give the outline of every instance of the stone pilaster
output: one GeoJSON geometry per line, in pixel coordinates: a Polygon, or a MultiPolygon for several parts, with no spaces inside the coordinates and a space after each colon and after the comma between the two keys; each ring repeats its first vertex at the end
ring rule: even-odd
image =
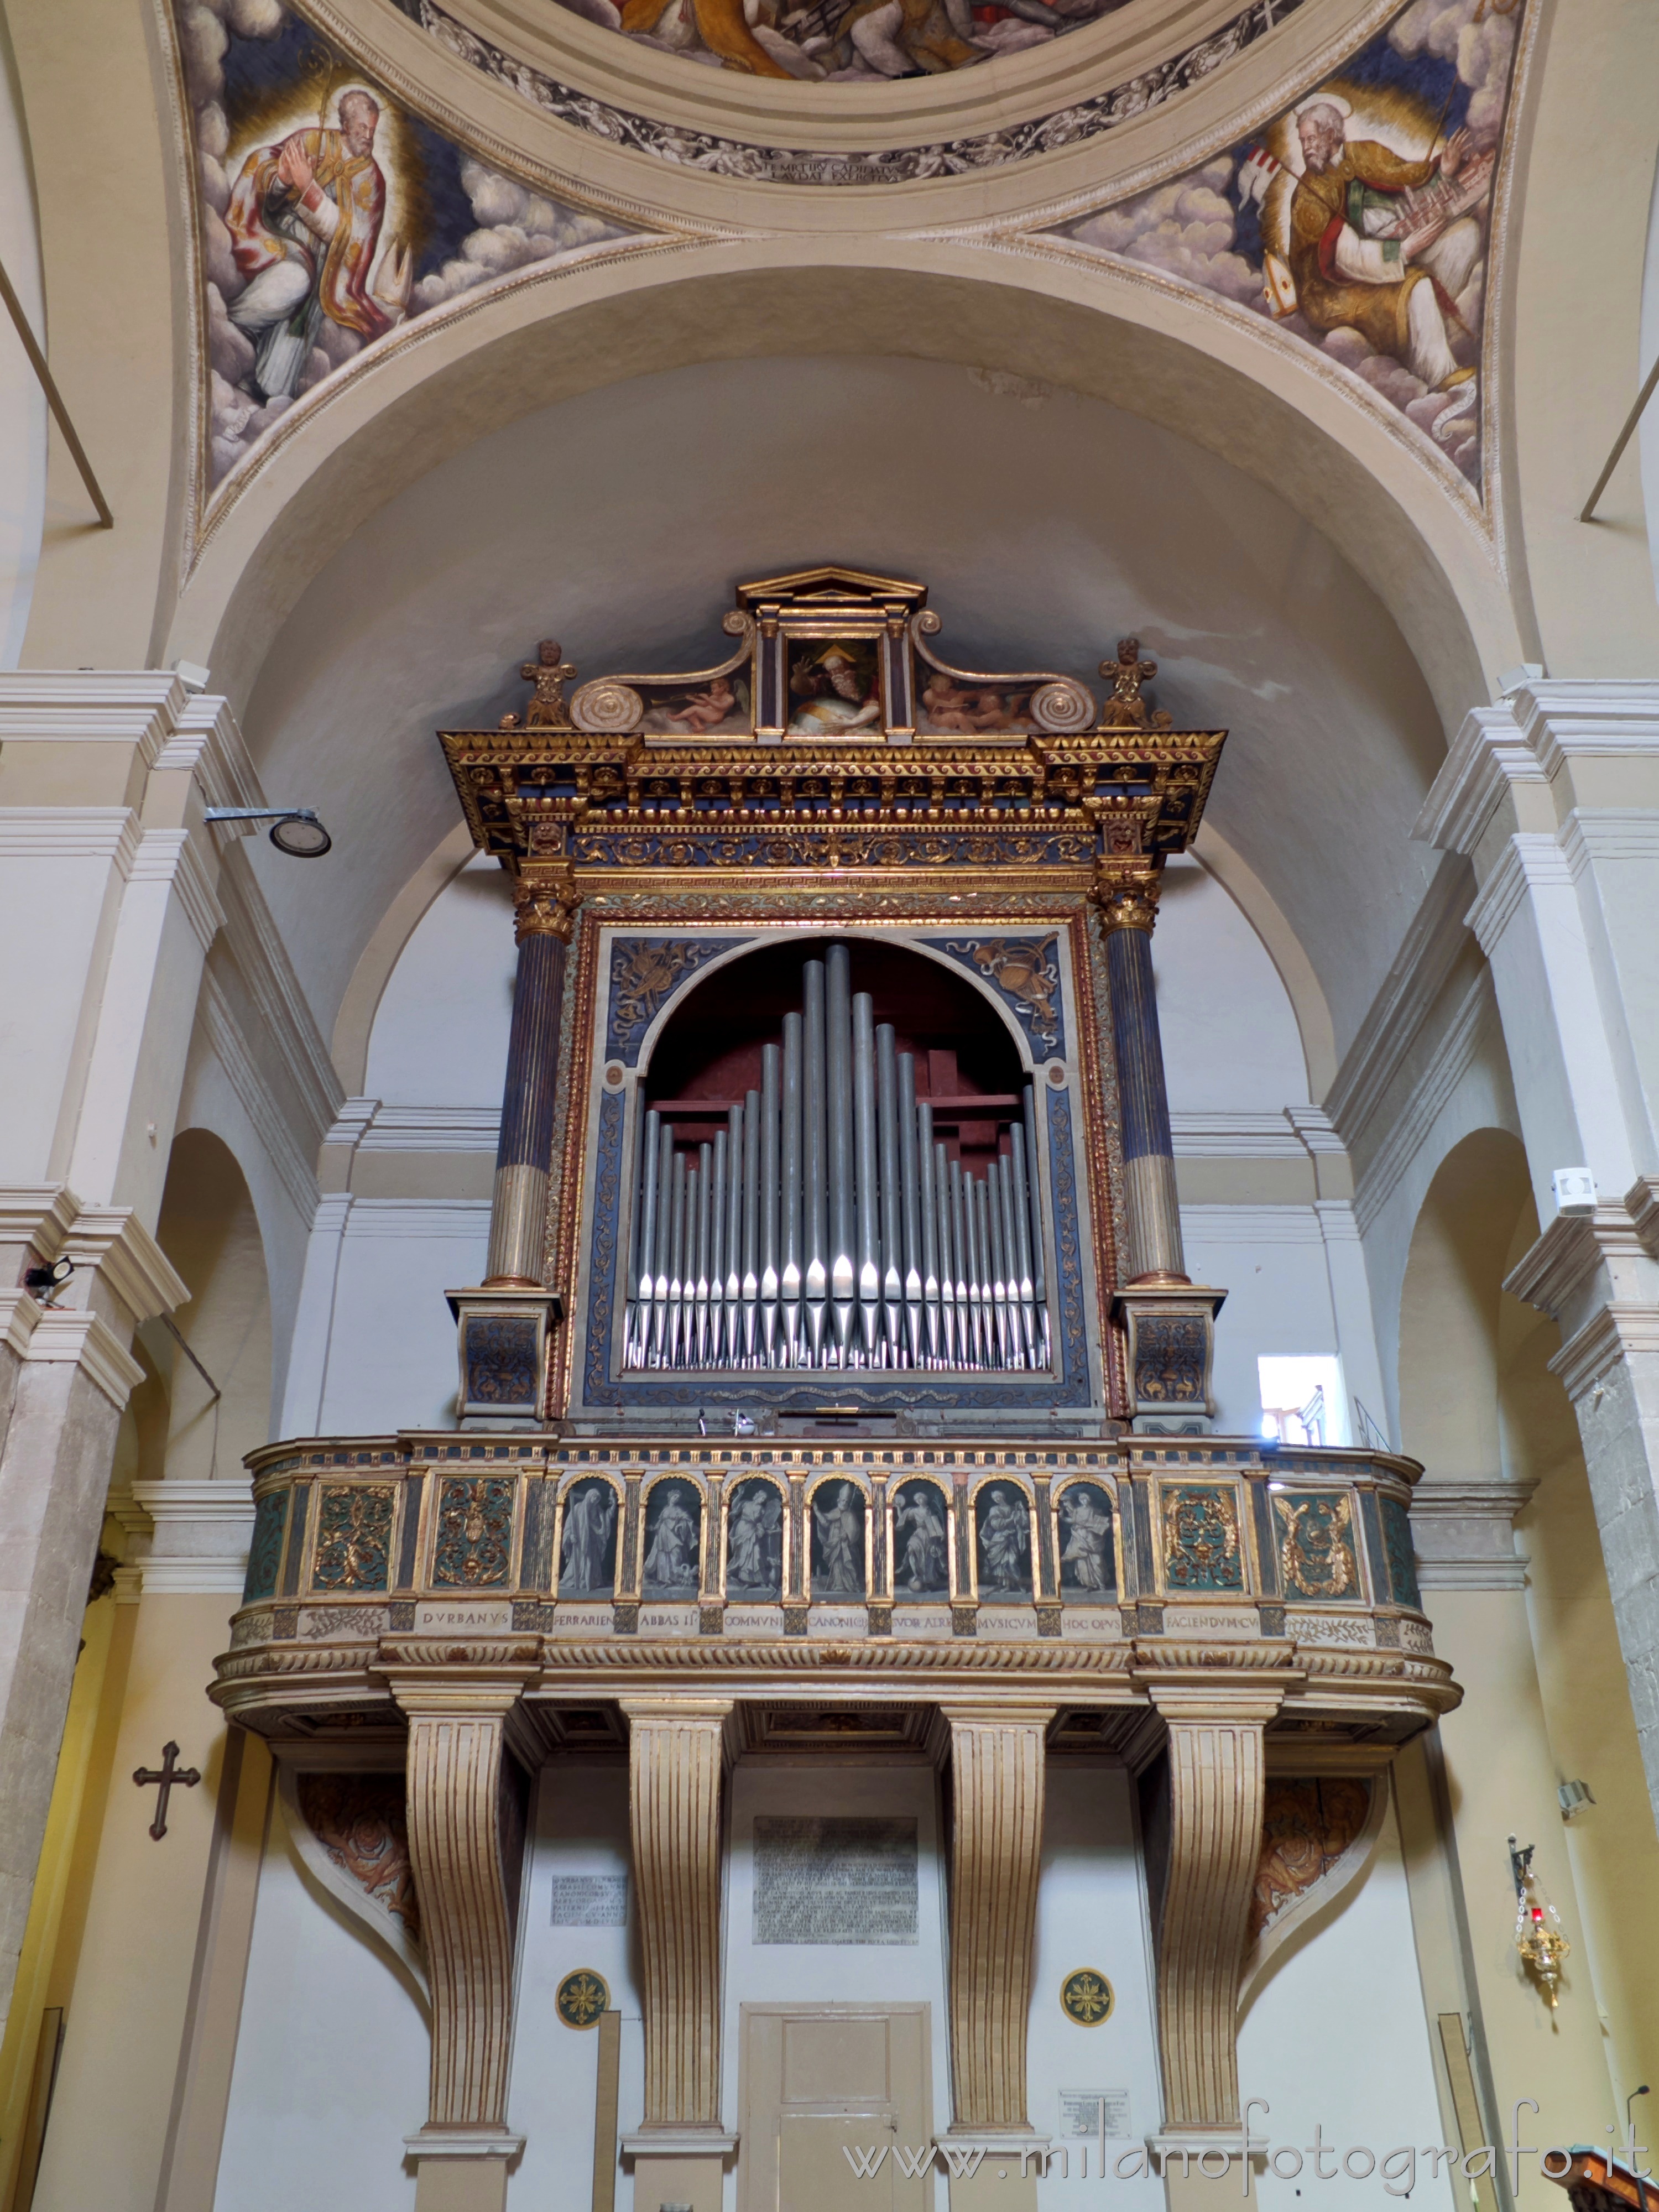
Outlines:
{"type": "Polygon", "coordinates": [[[702,2212],[720,2212],[722,2166],[737,2143],[721,2127],[720,2021],[721,1786],[732,1699],[678,1696],[671,1699],[624,1698],[620,1701],[629,1724],[631,1837],[643,1965],[645,2101],[643,2126],[622,2146],[635,2162],[636,2201],[655,2204],[667,2193],[702,2212]]]}
{"type": "Polygon", "coordinates": [[[16,1283],[27,1267],[68,1256],[76,1272],[51,1304],[20,1287],[0,1295],[0,1334],[11,1353],[12,1386],[0,1449],[0,2008],[9,2002],[50,1801],[121,1412],[142,1373],[129,1348],[137,1322],[181,1303],[189,1292],[146,1230],[127,1209],[84,1206],[61,1184],[0,1188],[0,1281],[16,1283]]]}
{"type": "Polygon", "coordinates": [[[506,1738],[507,1717],[526,1679],[524,1668],[484,1661],[452,1674],[420,1667],[386,1671],[409,1720],[407,1798],[410,1862],[421,1911],[432,2014],[428,2119],[408,2144],[420,2167],[416,2212],[499,2212],[505,2201],[507,2164],[523,2145],[507,2125],[518,1837],[506,1738]]]}
{"type": "Polygon", "coordinates": [[[1279,1706],[1279,1692],[1247,1689],[1230,1693],[1221,1686],[1152,1685],[1151,1695],[1168,1729],[1169,1844],[1158,1947],[1158,1988],[1160,2061],[1164,2100],[1164,2137],[1173,2145],[1214,2141],[1241,2121],[1237,2056],[1237,2001],[1254,1879],[1261,1851],[1265,1774],[1265,1726],[1279,1706]]]}
{"type": "Polygon", "coordinates": [[[1425,803],[1416,835],[1472,859],[1479,891],[1467,919],[1490,963],[1543,1234],[1505,1285],[1559,1321],[1565,1342],[1553,1364],[1577,1412],[1651,1801],[1659,1811],[1659,1214],[1653,1177],[1659,1158],[1659,1012],[1653,949],[1659,914],[1659,684],[1539,682],[1468,718],[1425,803]],[[1593,1216],[1556,1216],[1552,1176],[1560,1168],[1589,1168],[1597,1188],[1593,1216]]]}

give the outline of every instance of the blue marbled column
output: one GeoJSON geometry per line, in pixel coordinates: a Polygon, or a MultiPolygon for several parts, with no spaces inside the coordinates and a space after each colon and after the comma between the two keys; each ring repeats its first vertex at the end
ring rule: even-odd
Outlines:
{"type": "Polygon", "coordinates": [[[1186,1283],[1166,1087],[1152,962],[1151,933],[1156,913],[1155,889],[1137,885],[1102,901],[1119,1092],[1128,1248],[1122,1258],[1125,1283],[1186,1283]]]}
{"type": "Polygon", "coordinates": [[[519,957],[494,1188],[486,1286],[542,1286],[544,1232],[568,942],[574,917],[568,906],[557,900],[520,890],[518,914],[519,957]]]}

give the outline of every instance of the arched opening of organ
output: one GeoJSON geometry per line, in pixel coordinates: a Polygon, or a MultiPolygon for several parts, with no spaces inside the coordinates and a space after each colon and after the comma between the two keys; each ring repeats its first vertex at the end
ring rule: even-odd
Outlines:
{"type": "Polygon", "coordinates": [[[890,941],[791,937],[723,966],[690,992],[657,1038],[641,1086],[635,1126],[624,1364],[629,1370],[955,1370],[1030,1373],[1050,1368],[1043,1187],[1032,1085],[1009,1029],[969,977],[890,941]]]}

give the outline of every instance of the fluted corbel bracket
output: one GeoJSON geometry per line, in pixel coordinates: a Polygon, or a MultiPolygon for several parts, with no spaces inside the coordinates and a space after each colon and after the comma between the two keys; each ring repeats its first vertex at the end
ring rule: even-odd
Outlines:
{"type": "Polygon", "coordinates": [[[942,1709],[950,1730],[954,1804],[951,1899],[951,2029],[955,2129],[966,2131],[1026,2128],[1026,2028],[1030,2012],[1034,1933],[1042,1836],[1046,1735],[1054,1708],[996,1705],[947,1705],[942,1709]]]}
{"type": "Polygon", "coordinates": [[[519,1829],[505,1738],[509,1716],[529,1670],[510,1666],[448,1675],[422,1668],[386,1670],[394,1694],[408,1716],[407,1806],[410,1859],[427,1951],[432,2014],[429,2120],[416,2144],[416,2155],[453,2157],[457,2144],[471,2143],[477,2156],[504,2155],[511,2019],[514,1869],[519,1829]]]}
{"type": "Polygon", "coordinates": [[[678,2139],[699,2130],[711,2143],[720,2123],[720,2017],[721,1787],[732,1698],[621,1698],[630,1731],[630,1808],[634,1872],[641,1933],[645,2055],[645,2110],[640,2145],[658,2130],[678,2139]]]}
{"type": "Polygon", "coordinates": [[[1166,2133],[1238,2126],[1240,2117],[1237,2055],[1237,2002],[1255,1878],[1261,1846],[1265,1771],[1265,1729],[1281,1702],[1278,1688],[1249,1687],[1230,1695],[1207,1685],[1152,1684],[1148,1691],[1169,1731],[1170,1838],[1158,1951],[1158,2023],[1166,2133]]]}

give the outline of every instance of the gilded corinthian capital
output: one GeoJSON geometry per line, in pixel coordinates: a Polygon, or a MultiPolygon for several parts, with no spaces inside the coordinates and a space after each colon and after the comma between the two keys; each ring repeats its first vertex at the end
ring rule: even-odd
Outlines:
{"type": "Polygon", "coordinates": [[[538,935],[550,935],[569,943],[582,897],[568,875],[556,878],[521,876],[515,885],[515,941],[521,945],[527,938],[538,935]]]}
{"type": "Polygon", "coordinates": [[[1097,878],[1091,894],[1108,930],[1130,929],[1151,932],[1156,921],[1160,880],[1156,873],[1130,878],[1097,878]]]}

